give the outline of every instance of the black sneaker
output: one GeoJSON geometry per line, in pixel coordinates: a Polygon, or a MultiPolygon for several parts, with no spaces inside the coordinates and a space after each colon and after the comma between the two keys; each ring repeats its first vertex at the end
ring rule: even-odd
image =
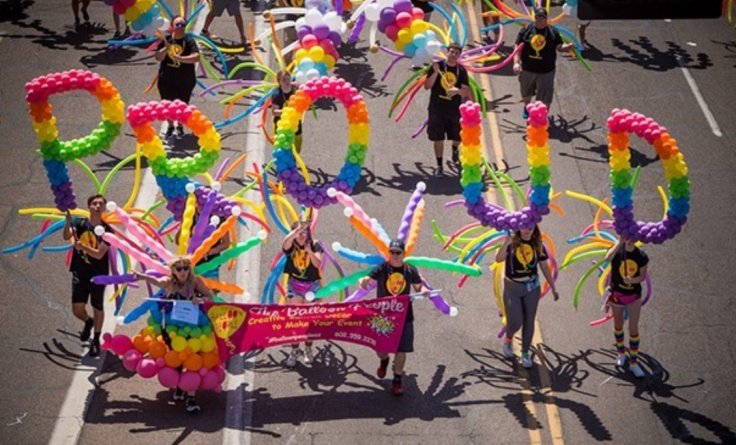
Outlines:
{"type": "Polygon", "coordinates": [[[184,136],[185,135],[183,126],[180,125],[176,127],[176,138],[179,139],[183,138],[184,136]]]}
{"type": "Polygon", "coordinates": [[[185,408],[188,414],[196,414],[200,412],[201,410],[200,406],[197,403],[195,398],[193,397],[188,397],[186,400],[186,404],[185,408]]]}
{"type": "Polygon", "coordinates": [[[174,133],[174,126],[172,125],[173,126],[169,126],[166,131],[164,136],[164,140],[165,142],[169,142],[172,138],[174,133]]]}
{"type": "Polygon", "coordinates": [[[392,383],[392,388],[391,390],[393,395],[398,396],[402,396],[404,392],[403,386],[402,385],[402,381],[400,376],[395,376],[392,383]]]}
{"type": "Polygon", "coordinates": [[[90,21],[90,17],[86,8],[82,8],[81,10],[83,18],[85,22],[89,22],[90,21]]]}
{"type": "Polygon", "coordinates": [[[451,158],[453,163],[458,164],[459,162],[459,148],[457,147],[452,147],[452,156],[451,158]]]}
{"type": "Polygon", "coordinates": [[[376,372],[376,374],[378,378],[382,379],[386,376],[388,364],[389,364],[389,359],[385,359],[380,361],[380,364],[376,372]]]}
{"type": "Polygon", "coordinates": [[[91,357],[95,357],[99,356],[100,352],[100,344],[98,339],[94,339],[90,342],[90,346],[88,354],[91,357]]]}
{"type": "Polygon", "coordinates": [[[83,329],[80,333],[79,339],[84,342],[87,341],[90,337],[92,328],[94,323],[92,318],[88,318],[84,323],[85,323],[83,329]]]}
{"type": "Polygon", "coordinates": [[[184,391],[179,388],[176,388],[173,395],[173,400],[176,401],[180,401],[184,400],[185,396],[185,395],[184,391]]]}
{"type": "Polygon", "coordinates": [[[444,171],[442,167],[438,167],[440,168],[437,168],[434,174],[434,177],[437,178],[442,178],[445,176],[444,171]]]}

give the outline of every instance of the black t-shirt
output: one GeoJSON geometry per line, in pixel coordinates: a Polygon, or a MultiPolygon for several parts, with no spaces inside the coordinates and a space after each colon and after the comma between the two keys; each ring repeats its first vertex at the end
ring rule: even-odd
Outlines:
{"type": "MultiPolygon", "coordinates": [[[[170,57],[171,53],[167,53],[166,57],[160,62],[159,74],[160,78],[170,80],[195,80],[195,64],[189,63],[177,63],[170,57]]],[[[184,39],[175,39],[171,36],[166,36],[166,41],[172,44],[169,51],[182,56],[187,56],[193,53],[200,52],[195,41],[191,36],[185,35],[184,39]]],[[[165,42],[160,42],[158,48],[159,49],[163,48],[165,42]]]]}
{"type": "Polygon", "coordinates": [[[507,246],[507,257],[505,263],[505,276],[511,279],[518,279],[535,278],[538,274],[538,265],[539,261],[544,261],[548,260],[548,254],[545,247],[542,245],[542,253],[536,252],[532,244],[529,242],[521,240],[518,246],[512,251],[513,245],[507,246]]]}
{"type": "Polygon", "coordinates": [[[647,255],[638,248],[636,248],[631,252],[627,252],[624,246],[615,255],[611,262],[612,271],[611,272],[611,290],[626,294],[641,294],[642,288],[641,283],[626,285],[623,280],[624,276],[637,279],[640,275],[640,270],[647,265],[649,260],[647,255]]]}
{"type": "Polygon", "coordinates": [[[558,45],[563,44],[560,34],[550,26],[540,30],[533,25],[529,25],[523,29],[519,33],[516,40],[516,44],[524,43],[524,47],[521,52],[522,69],[526,71],[537,73],[548,73],[555,69],[557,53],[556,49],[558,45]]]}
{"type": "Polygon", "coordinates": [[[412,5],[422,10],[425,14],[433,12],[434,9],[430,6],[431,0],[411,0],[412,5]]]}
{"type": "MultiPolygon", "coordinates": [[[[290,92],[284,92],[280,87],[276,87],[276,92],[272,98],[272,104],[277,105],[282,110],[286,104],[291,96],[295,93],[296,90],[293,86],[290,92]]],[[[302,125],[300,120],[296,134],[302,134],[302,125]]],[[[280,116],[274,116],[273,122],[275,128],[280,118],[280,116]]]]}
{"type": "MultiPolygon", "coordinates": [[[[73,250],[70,271],[85,278],[91,278],[98,275],[105,275],[109,274],[109,259],[108,252],[100,259],[96,259],[82,251],[73,250]]],[[[77,239],[83,244],[95,249],[102,243],[107,243],[99,236],[94,233],[94,227],[87,218],[83,218],[74,222],[73,227],[77,239]]],[[[108,232],[112,232],[111,227],[104,222],[100,225],[108,232]]]]}
{"type": "MultiPolygon", "coordinates": [[[[284,250],[284,254],[287,255],[287,259],[284,272],[292,278],[302,281],[312,282],[320,280],[321,276],[319,268],[314,265],[305,249],[298,246],[295,240],[289,250],[284,250]]],[[[315,253],[323,252],[323,250],[317,241],[311,240],[311,250],[315,253]]]]}
{"type": "Polygon", "coordinates": [[[430,112],[435,111],[444,113],[459,117],[460,115],[459,108],[463,100],[463,94],[458,94],[451,96],[447,93],[447,90],[454,87],[460,89],[463,85],[468,86],[469,82],[467,71],[463,67],[458,64],[452,67],[448,66],[444,60],[437,63],[441,74],[437,77],[431,89],[428,109],[430,112]]]}
{"type": "MultiPolygon", "coordinates": [[[[401,267],[393,267],[387,262],[376,267],[368,276],[377,281],[376,297],[379,298],[391,296],[408,295],[411,291],[410,285],[423,284],[418,270],[414,266],[405,264],[401,267]]],[[[410,300],[406,321],[411,323],[414,319],[413,310],[413,306],[410,300]]]]}

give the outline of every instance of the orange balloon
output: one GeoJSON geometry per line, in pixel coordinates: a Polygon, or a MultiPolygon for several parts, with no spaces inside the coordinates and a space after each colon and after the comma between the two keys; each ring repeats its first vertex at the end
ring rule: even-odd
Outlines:
{"type": "Polygon", "coordinates": [[[220,363],[219,355],[214,352],[207,352],[201,354],[202,362],[203,366],[207,369],[211,369],[216,366],[220,363]]]}
{"type": "Polygon", "coordinates": [[[184,361],[183,365],[187,370],[195,372],[202,368],[203,363],[202,358],[197,354],[192,354],[184,361]]]}
{"type": "Polygon", "coordinates": [[[143,335],[136,335],[133,339],[133,345],[135,349],[142,353],[146,353],[148,349],[148,345],[146,345],[145,340],[143,335]]]}
{"type": "Polygon", "coordinates": [[[148,352],[151,358],[156,359],[164,356],[167,352],[167,348],[164,344],[157,341],[152,341],[149,347],[148,352]]]}
{"type": "Polygon", "coordinates": [[[182,363],[178,353],[174,351],[169,351],[165,353],[164,358],[165,362],[168,367],[174,368],[178,368],[182,363]]]}

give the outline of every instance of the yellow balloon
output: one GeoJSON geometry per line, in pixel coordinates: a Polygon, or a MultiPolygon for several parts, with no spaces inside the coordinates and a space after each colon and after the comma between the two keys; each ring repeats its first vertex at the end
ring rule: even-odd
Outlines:
{"type": "Polygon", "coordinates": [[[173,350],[177,352],[182,352],[187,346],[187,340],[180,336],[173,338],[171,342],[173,350]]]}
{"type": "Polygon", "coordinates": [[[202,346],[202,341],[198,338],[190,338],[187,342],[188,345],[191,350],[195,353],[199,352],[202,346]]]}
{"type": "Polygon", "coordinates": [[[412,36],[410,32],[405,29],[401,29],[403,30],[398,31],[397,38],[398,41],[404,44],[408,43],[412,40],[412,36]]]}
{"type": "Polygon", "coordinates": [[[317,45],[313,46],[309,49],[309,55],[312,60],[316,63],[316,62],[320,62],[323,60],[324,56],[325,55],[324,50],[321,46],[317,45]]]}
{"type": "Polygon", "coordinates": [[[209,337],[204,337],[201,341],[201,351],[206,353],[207,352],[211,352],[215,347],[215,341],[211,336],[209,337]]]}
{"type": "Polygon", "coordinates": [[[308,55],[307,49],[301,48],[297,50],[295,54],[295,58],[297,63],[298,64],[301,60],[302,59],[308,55]]]}
{"type": "Polygon", "coordinates": [[[414,19],[416,20],[413,20],[410,26],[410,31],[411,29],[412,34],[417,34],[426,32],[429,28],[429,26],[426,21],[418,19],[414,19]]]}

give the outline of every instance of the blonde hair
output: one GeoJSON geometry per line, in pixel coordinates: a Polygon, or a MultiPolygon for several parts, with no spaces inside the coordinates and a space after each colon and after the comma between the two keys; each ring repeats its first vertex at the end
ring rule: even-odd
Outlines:
{"type": "Polygon", "coordinates": [[[193,266],[192,260],[190,256],[183,256],[181,257],[177,257],[172,260],[168,264],[171,270],[172,285],[171,292],[173,293],[177,292],[181,293],[181,291],[186,290],[194,291],[195,285],[193,266]],[[189,266],[189,272],[187,277],[183,282],[179,280],[175,272],[176,266],[189,266]]]}

